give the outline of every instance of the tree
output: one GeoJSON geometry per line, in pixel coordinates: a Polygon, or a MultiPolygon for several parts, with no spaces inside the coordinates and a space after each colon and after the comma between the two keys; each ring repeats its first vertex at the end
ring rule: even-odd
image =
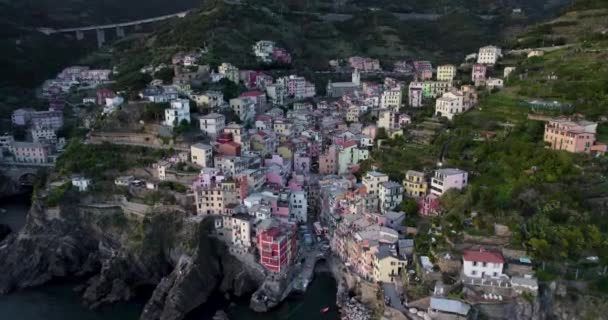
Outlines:
{"type": "Polygon", "coordinates": [[[154,78],[162,80],[164,84],[168,84],[172,82],[175,74],[173,68],[166,67],[161,69],[154,74],[154,78]]]}
{"type": "Polygon", "coordinates": [[[376,139],[378,140],[383,139],[387,139],[388,137],[388,136],[387,132],[385,128],[378,128],[377,134],[376,135],[376,139]]]}
{"type": "Polygon", "coordinates": [[[222,92],[225,100],[230,100],[230,99],[238,97],[241,91],[239,85],[225,78],[224,78],[219,81],[219,83],[222,87],[222,92]]]}
{"type": "Polygon", "coordinates": [[[412,198],[406,198],[401,204],[400,209],[408,215],[416,215],[418,212],[418,205],[416,201],[412,198]]]}

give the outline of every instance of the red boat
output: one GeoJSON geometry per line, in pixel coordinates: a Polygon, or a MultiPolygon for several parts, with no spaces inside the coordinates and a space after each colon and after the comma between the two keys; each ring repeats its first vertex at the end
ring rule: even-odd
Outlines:
{"type": "Polygon", "coordinates": [[[329,311],[330,307],[325,307],[323,308],[319,311],[323,314],[327,313],[329,311]]]}

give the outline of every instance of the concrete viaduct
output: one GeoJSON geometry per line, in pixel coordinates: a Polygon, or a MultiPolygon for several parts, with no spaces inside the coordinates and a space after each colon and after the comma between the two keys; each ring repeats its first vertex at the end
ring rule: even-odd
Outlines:
{"type": "Polygon", "coordinates": [[[34,185],[38,177],[39,170],[43,168],[52,168],[54,164],[40,164],[18,163],[0,163],[0,173],[4,177],[10,179],[16,186],[23,187],[30,187],[34,185]]]}
{"type": "Polygon", "coordinates": [[[84,33],[90,31],[95,31],[96,34],[98,47],[102,47],[105,42],[105,31],[109,29],[115,29],[117,37],[125,37],[125,28],[133,26],[136,30],[140,28],[142,24],[147,24],[177,17],[182,18],[186,16],[191,10],[181,12],[150,18],[126,22],[102,25],[97,25],[81,27],[57,29],[47,27],[43,27],[36,29],[40,32],[49,35],[64,33],[75,33],[77,41],[84,39],[84,33]]]}

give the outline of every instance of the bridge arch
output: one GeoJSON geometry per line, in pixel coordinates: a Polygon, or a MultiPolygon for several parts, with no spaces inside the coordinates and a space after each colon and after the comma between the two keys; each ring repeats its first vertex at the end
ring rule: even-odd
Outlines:
{"type": "Polygon", "coordinates": [[[23,174],[18,178],[18,183],[22,186],[34,186],[38,178],[37,174],[31,172],[27,172],[23,174]]]}

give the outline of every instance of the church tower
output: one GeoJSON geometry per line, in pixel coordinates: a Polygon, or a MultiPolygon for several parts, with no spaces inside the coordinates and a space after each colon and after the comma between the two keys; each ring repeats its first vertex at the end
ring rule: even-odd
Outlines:
{"type": "Polygon", "coordinates": [[[360,73],[358,69],[356,67],[352,74],[352,83],[356,85],[356,86],[360,86],[360,73]]]}

